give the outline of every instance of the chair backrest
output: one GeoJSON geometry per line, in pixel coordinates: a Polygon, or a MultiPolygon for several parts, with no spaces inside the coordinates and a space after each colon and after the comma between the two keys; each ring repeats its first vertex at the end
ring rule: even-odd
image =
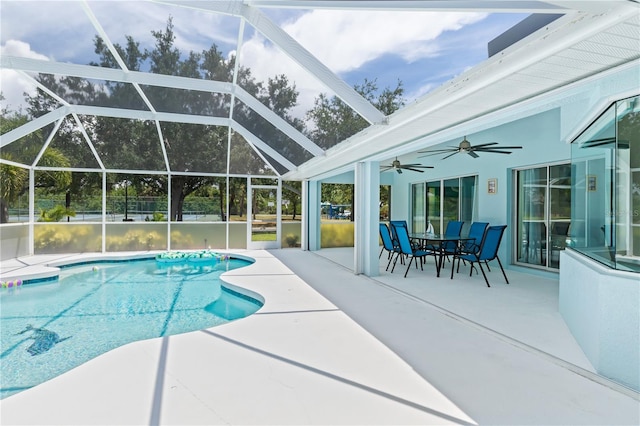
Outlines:
{"type": "Polygon", "coordinates": [[[501,225],[499,226],[489,226],[486,231],[483,239],[481,245],[480,252],[478,256],[480,261],[489,261],[494,259],[497,255],[498,250],[505,228],[506,230],[507,225],[501,225]]]}
{"type": "Polygon", "coordinates": [[[480,245],[484,236],[486,229],[490,224],[486,222],[473,222],[470,227],[468,237],[475,239],[471,243],[475,244],[480,245]]]}
{"type": "Polygon", "coordinates": [[[446,226],[445,235],[450,236],[460,236],[461,232],[464,222],[460,221],[449,221],[446,226]]]}
{"type": "Polygon", "coordinates": [[[379,226],[380,236],[382,240],[384,248],[389,251],[393,251],[394,246],[392,240],[391,235],[389,229],[385,223],[380,223],[379,226]]]}
{"type": "Polygon", "coordinates": [[[413,254],[413,250],[411,244],[408,232],[408,229],[404,226],[396,226],[396,233],[398,240],[399,246],[402,253],[407,254],[413,254]]]}
{"type": "Polygon", "coordinates": [[[569,235],[569,231],[570,223],[568,222],[554,222],[552,225],[551,230],[551,234],[555,236],[567,236],[569,235]]]}
{"type": "Polygon", "coordinates": [[[392,220],[389,222],[391,231],[391,236],[393,241],[397,246],[398,242],[398,239],[396,233],[396,227],[403,227],[408,230],[408,226],[407,221],[403,220],[392,220]]]}

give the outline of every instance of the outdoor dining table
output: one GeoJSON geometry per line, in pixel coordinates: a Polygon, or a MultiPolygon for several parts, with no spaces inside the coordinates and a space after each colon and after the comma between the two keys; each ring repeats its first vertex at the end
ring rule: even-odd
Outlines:
{"type": "Polygon", "coordinates": [[[428,246],[432,246],[435,247],[435,258],[437,277],[440,277],[440,272],[443,266],[444,259],[448,254],[452,254],[451,252],[447,253],[447,249],[450,245],[445,243],[455,243],[455,249],[457,250],[461,242],[475,240],[473,238],[455,235],[445,235],[429,233],[410,233],[409,236],[413,241],[419,241],[419,244],[423,249],[428,246]]]}

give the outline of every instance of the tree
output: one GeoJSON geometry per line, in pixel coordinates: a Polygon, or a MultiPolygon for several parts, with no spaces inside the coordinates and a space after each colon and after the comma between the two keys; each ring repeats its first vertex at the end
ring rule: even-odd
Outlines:
{"type": "MultiPolygon", "coordinates": [[[[330,98],[326,94],[322,94],[314,101],[314,106],[307,114],[307,119],[313,123],[313,129],[308,136],[320,146],[327,149],[344,140],[367,127],[368,122],[336,96],[330,98]]],[[[363,85],[355,85],[354,89],[386,115],[390,115],[404,105],[402,81],[398,81],[395,88],[386,88],[380,92],[375,79],[372,81],[365,79],[363,85]]],[[[322,201],[327,201],[336,204],[349,204],[354,208],[354,196],[353,185],[338,184],[322,185],[322,201]]],[[[351,220],[355,217],[352,211],[351,220]]]]}
{"type": "MultiPolygon", "coordinates": [[[[169,168],[174,172],[226,173],[227,148],[229,137],[228,128],[183,123],[161,122],[159,132],[154,122],[103,117],[80,116],[81,120],[100,158],[108,169],[161,171],[169,168]],[[167,154],[169,164],[164,164],[163,147],[167,154]]],[[[131,36],[127,36],[125,45],[114,44],[115,48],[129,70],[138,71],[148,67],[151,73],[231,82],[235,67],[235,56],[227,60],[215,44],[205,51],[183,53],[176,47],[172,19],[170,17],[164,30],[151,31],[156,43],[152,49],[143,49],[131,36]]],[[[47,87],[65,99],[72,99],[74,103],[144,110],[149,108],[132,84],[120,82],[106,82],[100,87],[85,79],[73,77],[56,78],[42,73],[38,78],[47,87]]],[[[228,118],[231,106],[231,97],[225,94],[142,85],[142,89],[156,111],[228,118]]],[[[291,118],[288,112],[297,103],[297,92],[284,76],[277,76],[264,83],[255,81],[249,69],[239,67],[238,84],[289,122],[301,128],[303,122],[291,118]]],[[[254,112],[237,101],[233,116],[257,136],[274,144],[288,156],[294,157],[304,150],[292,141],[287,141],[254,112]]],[[[58,145],[73,161],[74,167],[80,161],[83,167],[97,168],[96,161],[76,125],[71,121],[63,125],[57,135],[58,145]]],[[[181,220],[185,197],[203,187],[218,184],[218,178],[172,174],[170,220],[181,220]]],[[[257,174],[270,173],[263,162],[239,135],[232,135],[232,158],[241,173],[257,174]]],[[[122,185],[125,180],[131,182],[138,193],[154,191],[156,195],[167,195],[166,177],[153,174],[132,176],[121,172],[121,180],[108,182],[113,186],[122,185]]],[[[98,59],[90,65],[114,68],[120,67],[102,39],[96,35],[94,46],[98,59]]],[[[57,103],[44,93],[40,92],[29,100],[32,116],[38,116],[58,107],[57,103]]],[[[231,198],[240,202],[246,190],[238,187],[239,193],[231,198]]],[[[76,185],[90,183],[86,177],[76,185]]]]}
{"type": "Polygon", "coordinates": [[[291,182],[284,183],[282,187],[283,191],[283,200],[288,200],[292,210],[291,215],[292,215],[291,220],[296,220],[297,210],[298,205],[301,203],[302,183],[299,181],[289,181],[291,182]]]}
{"type": "MultiPolygon", "coordinates": [[[[0,166],[0,223],[7,223],[9,219],[8,207],[27,191],[29,175],[28,169],[3,163],[0,166]]],[[[29,165],[36,157],[44,141],[42,129],[28,135],[20,141],[25,143],[19,146],[15,142],[4,147],[2,151],[2,158],[9,161],[29,165]]],[[[36,174],[35,186],[46,191],[58,190],[68,187],[71,182],[71,173],[64,171],[46,171],[36,174]]],[[[21,112],[10,111],[6,107],[1,111],[0,128],[0,134],[4,134],[11,130],[27,123],[29,119],[28,115],[21,112]]],[[[54,149],[48,149],[40,158],[38,165],[52,167],[69,167],[69,160],[61,151],[54,149]]]]}
{"type": "MultiPolygon", "coordinates": [[[[321,94],[314,100],[314,106],[307,114],[306,118],[313,123],[313,129],[308,136],[322,148],[327,149],[344,140],[367,127],[370,124],[350,107],[337,97],[329,97],[325,94],[321,94]]],[[[385,115],[389,115],[403,106],[405,102],[403,98],[404,90],[399,80],[394,89],[386,88],[380,92],[375,79],[372,81],[365,79],[363,85],[354,85],[354,90],[368,100],[385,115]]]]}

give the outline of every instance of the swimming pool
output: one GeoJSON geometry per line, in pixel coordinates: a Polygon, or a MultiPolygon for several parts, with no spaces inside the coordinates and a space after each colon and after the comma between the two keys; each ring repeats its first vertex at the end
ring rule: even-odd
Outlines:
{"type": "Polygon", "coordinates": [[[161,264],[152,259],[123,262],[103,262],[83,264],[61,269],[59,280],[0,290],[0,398],[4,398],[55,377],[103,353],[130,342],[208,328],[250,315],[261,307],[261,302],[221,286],[219,276],[225,271],[249,265],[249,261],[232,258],[227,260],[197,264],[186,262],[171,264],[161,264]]]}

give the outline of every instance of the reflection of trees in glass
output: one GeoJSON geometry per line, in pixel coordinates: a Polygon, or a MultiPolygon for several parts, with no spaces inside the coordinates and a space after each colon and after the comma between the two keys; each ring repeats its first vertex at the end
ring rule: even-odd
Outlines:
{"type": "Polygon", "coordinates": [[[389,220],[390,216],[391,185],[380,185],[380,220],[389,220]]]}
{"type": "MultiPolygon", "coordinates": [[[[640,224],[640,111],[634,111],[625,115],[618,121],[619,147],[624,148],[628,147],[628,153],[629,163],[631,170],[631,182],[630,187],[631,195],[631,219],[633,224],[640,224]]],[[[636,106],[640,101],[640,97],[636,97],[631,103],[636,106]]],[[[634,251],[640,251],[640,245],[636,245],[634,240],[634,251]]],[[[640,233],[636,227],[634,235],[640,233]]]]}

